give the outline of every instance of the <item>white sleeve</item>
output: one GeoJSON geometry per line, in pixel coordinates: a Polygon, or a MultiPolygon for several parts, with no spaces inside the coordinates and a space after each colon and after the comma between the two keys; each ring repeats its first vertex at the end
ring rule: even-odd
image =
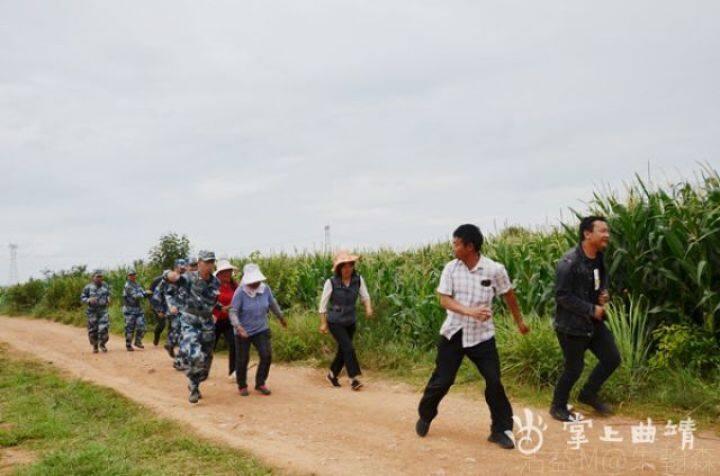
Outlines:
{"type": "Polygon", "coordinates": [[[439,294],[450,296],[453,296],[452,268],[452,262],[447,264],[444,268],[442,272],[437,290],[439,294]]]}
{"type": "Polygon", "coordinates": [[[327,306],[332,293],[332,284],[329,278],[325,282],[321,296],[318,312],[322,314],[327,313],[327,306]]]}
{"type": "Polygon", "coordinates": [[[498,269],[496,270],[495,277],[495,284],[496,292],[499,296],[505,294],[509,291],[514,288],[506,269],[503,265],[499,265],[498,269]]]}
{"type": "Polygon", "coordinates": [[[365,282],[362,276],[360,276],[360,285],[359,294],[360,298],[363,303],[367,303],[370,302],[370,296],[365,282]]]}

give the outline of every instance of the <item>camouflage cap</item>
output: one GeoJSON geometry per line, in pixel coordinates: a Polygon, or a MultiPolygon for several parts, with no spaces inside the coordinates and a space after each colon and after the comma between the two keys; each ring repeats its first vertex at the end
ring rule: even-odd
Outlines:
{"type": "Polygon", "coordinates": [[[187,263],[190,265],[196,265],[198,260],[197,259],[195,256],[192,256],[187,259],[187,263]]]}
{"type": "Polygon", "coordinates": [[[130,268],[127,272],[128,277],[129,276],[133,275],[137,275],[137,273],[135,269],[134,268],[130,268]]]}
{"type": "Polygon", "coordinates": [[[94,277],[99,276],[103,276],[104,274],[102,269],[94,269],[91,276],[94,277]]]}
{"type": "Polygon", "coordinates": [[[187,260],[183,258],[179,258],[175,260],[174,265],[176,267],[180,266],[181,267],[186,267],[188,264],[187,260]]]}
{"type": "Polygon", "coordinates": [[[199,251],[198,256],[198,260],[201,261],[207,262],[208,261],[214,261],[216,260],[215,253],[211,251],[201,250],[203,251],[199,251]]]}

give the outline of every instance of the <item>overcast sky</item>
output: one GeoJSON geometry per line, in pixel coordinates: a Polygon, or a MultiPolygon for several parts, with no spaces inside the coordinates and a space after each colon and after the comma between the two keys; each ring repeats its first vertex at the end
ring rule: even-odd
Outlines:
{"type": "Polygon", "coordinates": [[[581,206],[599,186],[621,187],[636,171],[660,180],[691,176],[699,161],[720,168],[720,27],[719,1],[421,1],[325,1],[133,2],[0,0],[0,285],[9,279],[9,242],[18,242],[20,279],[78,264],[113,266],[144,257],[164,231],[187,233],[196,249],[212,249],[221,255],[322,246],[324,224],[330,224],[334,246],[409,246],[443,239],[461,222],[475,222],[488,231],[505,224],[540,225],[557,223],[561,210],[581,206]]]}

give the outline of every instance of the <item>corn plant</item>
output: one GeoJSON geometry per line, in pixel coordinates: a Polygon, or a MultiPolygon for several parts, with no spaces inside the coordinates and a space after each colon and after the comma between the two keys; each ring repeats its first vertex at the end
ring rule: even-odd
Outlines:
{"type": "Polygon", "coordinates": [[[648,358],[653,342],[651,337],[652,329],[649,325],[647,307],[644,297],[640,296],[636,298],[630,297],[628,304],[621,300],[614,301],[607,306],[607,325],[613,334],[624,365],[630,370],[631,374],[639,374],[647,368],[648,358]]]}

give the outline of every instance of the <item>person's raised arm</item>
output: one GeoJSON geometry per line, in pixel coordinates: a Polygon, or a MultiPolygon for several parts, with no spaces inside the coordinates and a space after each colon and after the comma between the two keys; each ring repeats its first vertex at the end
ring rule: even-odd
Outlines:
{"type": "Polygon", "coordinates": [[[463,305],[456,300],[451,296],[440,293],[438,293],[440,298],[440,304],[443,308],[452,312],[470,317],[482,321],[487,320],[492,317],[492,312],[489,306],[485,306],[471,307],[463,305]]]}

